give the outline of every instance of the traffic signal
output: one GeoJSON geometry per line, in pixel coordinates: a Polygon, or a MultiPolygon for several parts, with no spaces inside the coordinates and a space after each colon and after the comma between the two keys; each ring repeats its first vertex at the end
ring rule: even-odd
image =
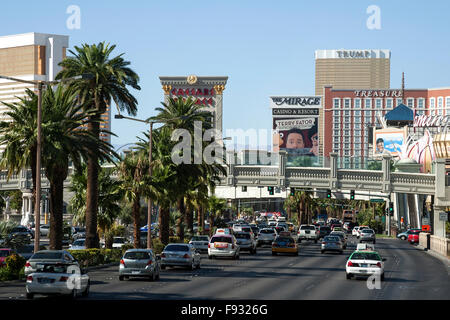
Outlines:
{"type": "Polygon", "coordinates": [[[295,188],[292,188],[291,186],[290,191],[290,196],[294,196],[295,194],[295,188]]]}
{"type": "Polygon", "coordinates": [[[327,199],[331,199],[331,190],[329,189],[327,189],[327,199]]]}
{"type": "Polygon", "coordinates": [[[242,192],[247,192],[247,186],[242,186],[242,192]]]}
{"type": "Polygon", "coordinates": [[[355,200],[355,190],[351,190],[350,193],[350,200],[355,200]]]}
{"type": "Polygon", "coordinates": [[[269,186],[268,189],[269,195],[274,195],[274,187],[273,186],[269,186]]]}
{"type": "Polygon", "coordinates": [[[394,212],[394,204],[391,202],[389,202],[388,214],[391,216],[393,216],[394,212]]]}

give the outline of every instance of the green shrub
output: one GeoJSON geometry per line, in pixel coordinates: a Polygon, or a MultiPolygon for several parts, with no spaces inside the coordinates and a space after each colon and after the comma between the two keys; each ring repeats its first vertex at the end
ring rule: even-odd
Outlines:
{"type": "Polygon", "coordinates": [[[123,246],[122,244],[121,250],[122,256],[127,250],[135,248],[134,247],[134,245],[132,244],[124,244],[123,246]]]}
{"type": "Polygon", "coordinates": [[[13,274],[18,276],[20,272],[24,267],[26,262],[26,259],[21,256],[17,254],[13,254],[5,258],[6,266],[10,271],[13,274]]]}
{"type": "Polygon", "coordinates": [[[92,248],[94,249],[76,250],[68,250],[74,258],[78,260],[80,265],[84,267],[100,265],[114,262],[118,262],[122,256],[122,251],[119,249],[100,249],[92,248]]]}
{"type": "Polygon", "coordinates": [[[159,254],[164,250],[165,246],[160,240],[159,238],[152,240],[152,247],[155,254],[159,254]]]}

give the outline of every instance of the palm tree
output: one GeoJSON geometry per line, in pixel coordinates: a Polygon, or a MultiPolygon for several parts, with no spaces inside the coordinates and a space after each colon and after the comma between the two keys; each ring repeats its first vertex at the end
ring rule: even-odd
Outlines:
{"type": "Polygon", "coordinates": [[[63,198],[64,180],[67,178],[69,170],[69,162],[70,160],[75,168],[80,168],[83,159],[87,158],[88,154],[92,149],[97,151],[97,157],[102,160],[111,161],[113,152],[112,145],[101,140],[86,130],[81,129],[84,125],[93,121],[99,122],[100,119],[93,117],[90,111],[83,112],[83,106],[77,103],[76,96],[76,92],[70,88],[62,86],[58,86],[55,91],[49,86],[43,93],[42,109],[42,135],[45,139],[42,152],[42,164],[50,184],[50,249],[62,249],[63,225],[63,198]]]}
{"type": "Polygon", "coordinates": [[[212,236],[214,222],[216,218],[218,218],[226,208],[226,200],[221,198],[215,197],[217,196],[212,195],[208,200],[209,217],[210,229],[210,236],[212,236]]]}
{"type": "Polygon", "coordinates": [[[18,173],[23,168],[31,167],[33,184],[32,188],[33,198],[35,198],[36,166],[37,142],[37,95],[32,91],[27,88],[25,97],[16,97],[20,101],[13,103],[2,103],[10,109],[5,114],[13,121],[0,121],[0,145],[4,145],[5,149],[1,156],[0,165],[0,169],[8,171],[8,180],[14,173],[18,173]]]}
{"type": "MultiPolygon", "coordinates": [[[[99,118],[107,109],[113,101],[120,110],[126,110],[128,114],[135,115],[137,111],[137,99],[129,92],[128,86],[140,91],[138,75],[128,67],[131,63],[123,59],[123,53],[113,58],[111,55],[116,46],[102,42],[96,45],[85,44],[80,47],[75,46],[75,51],[69,50],[73,57],[66,57],[59,65],[64,69],[57,75],[56,79],[72,78],[86,73],[93,76],[90,81],[80,80],[72,81],[70,85],[77,93],[79,101],[87,109],[96,110],[90,118],[99,118]]],[[[98,182],[99,162],[97,149],[92,149],[88,155],[88,172],[86,208],[86,248],[99,248],[99,243],[97,228],[98,200],[98,182]]],[[[88,125],[88,131],[96,137],[100,137],[100,122],[91,120],[88,125]]]]}

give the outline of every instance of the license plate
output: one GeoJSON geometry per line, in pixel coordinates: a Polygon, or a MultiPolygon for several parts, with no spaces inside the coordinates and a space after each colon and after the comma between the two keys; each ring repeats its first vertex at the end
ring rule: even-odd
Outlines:
{"type": "Polygon", "coordinates": [[[368,265],[366,264],[360,264],[361,267],[368,267],[368,265]]]}
{"type": "Polygon", "coordinates": [[[54,281],[54,279],[46,278],[39,278],[38,281],[40,283],[53,283],[54,281]]]}
{"type": "Polygon", "coordinates": [[[132,274],[139,274],[141,272],[139,271],[132,271],[132,274]]]}
{"type": "Polygon", "coordinates": [[[360,270],[361,273],[367,273],[367,270],[360,270]]]}
{"type": "Polygon", "coordinates": [[[305,231],[306,234],[309,234],[311,232],[309,231],[305,231]]]}

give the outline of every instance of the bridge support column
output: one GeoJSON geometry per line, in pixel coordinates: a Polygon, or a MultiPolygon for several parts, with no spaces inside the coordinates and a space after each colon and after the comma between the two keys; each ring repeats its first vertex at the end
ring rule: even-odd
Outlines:
{"type": "Polygon", "coordinates": [[[281,187],[285,187],[286,185],[286,177],[285,179],[286,172],[287,152],[283,150],[284,151],[279,151],[278,158],[278,185],[281,187]]]}
{"type": "Polygon", "coordinates": [[[234,152],[228,152],[227,155],[227,179],[227,185],[231,186],[235,186],[234,175],[235,157],[234,152]]]}
{"type": "Polygon", "coordinates": [[[27,189],[22,191],[22,212],[21,225],[27,225],[28,223],[33,221],[33,216],[32,212],[33,207],[33,203],[32,199],[33,199],[32,195],[32,191],[27,189]]]}
{"type": "Polygon", "coordinates": [[[330,181],[329,185],[330,189],[338,189],[338,162],[337,164],[338,157],[337,153],[330,153],[330,181]]]}

